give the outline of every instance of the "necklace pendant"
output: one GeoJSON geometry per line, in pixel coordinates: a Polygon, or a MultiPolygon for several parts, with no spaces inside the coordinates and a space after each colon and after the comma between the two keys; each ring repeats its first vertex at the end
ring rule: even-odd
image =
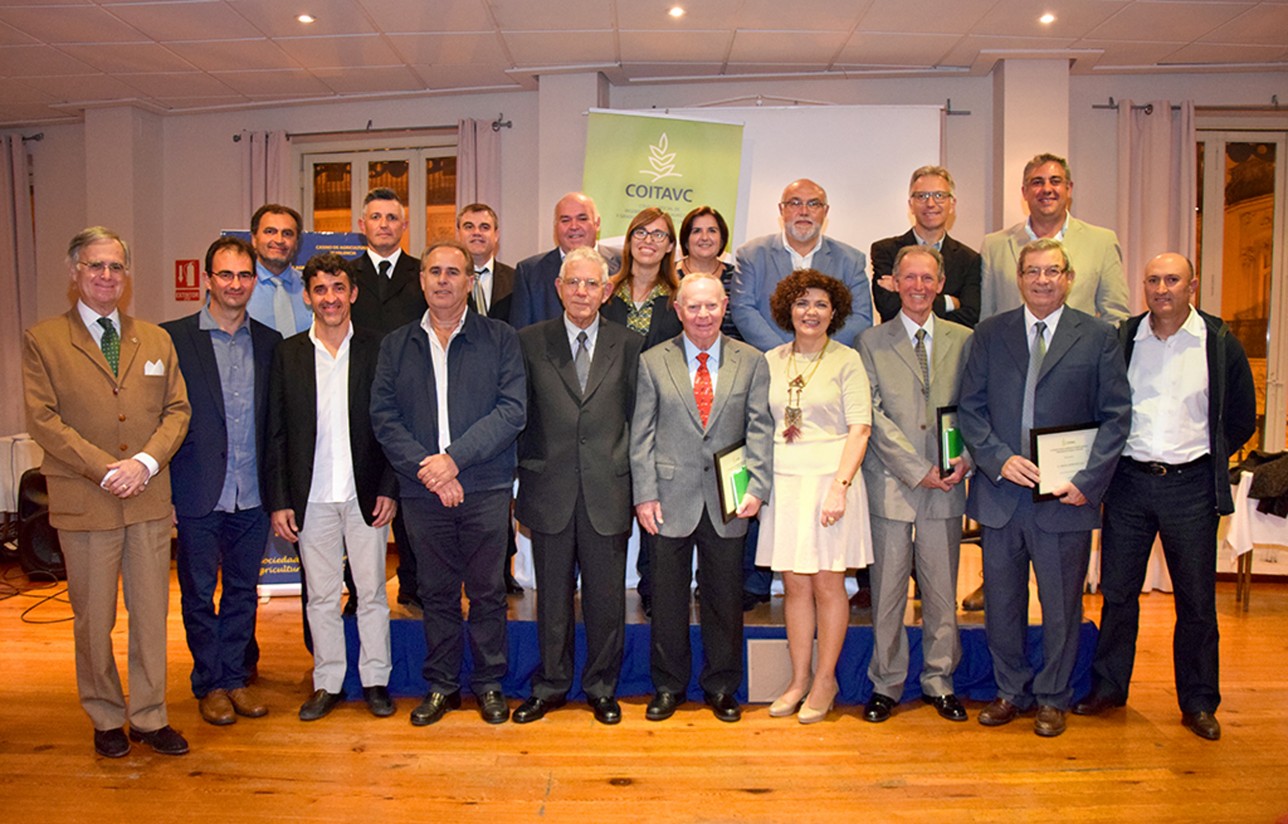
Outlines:
{"type": "Polygon", "coordinates": [[[805,382],[802,375],[797,375],[789,382],[789,387],[793,389],[799,390],[804,388],[805,382]]]}

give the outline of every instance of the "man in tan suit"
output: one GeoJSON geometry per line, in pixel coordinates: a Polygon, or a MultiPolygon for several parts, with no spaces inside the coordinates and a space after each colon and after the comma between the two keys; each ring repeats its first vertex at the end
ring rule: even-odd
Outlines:
{"type": "Polygon", "coordinates": [[[68,264],[80,300],[67,314],[37,323],[25,333],[23,368],[28,430],[45,452],[41,469],[48,483],[51,524],[58,530],[68,574],[68,593],[73,611],[78,689],[81,703],[93,722],[95,751],[108,758],[127,755],[132,740],[146,743],[159,753],[178,756],[189,751],[185,739],[168,725],[165,701],[166,644],[172,512],[168,463],[185,436],[191,415],[186,390],[170,336],[157,326],[125,316],[117,309],[129,277],[130,255],[125,241],[108,229],[93,226],[79,233],[68,246],[68,264]],[[116,616],[118,578],[122,580],[129,609],[129,708],[125,700],[110,638],[116,616]],[[122,728],[128,716],[129,738],[122,728]]]}
{"type": "Polygon", "coordinates": [[[903,693],[909,664],[909,646],[904,626],[908,577],[914,561],[922,599],[924,668],[921,674],[922,698],[949,721],[966,721],[968,715],[954,694],[953,677],[960,655],[955,609],[957,572],[965,500],[963,479],[970,465],[965,455],[953,461],[952,472],[941,473],[938,409],[957,404],[961,370],[968,352],[971,330],[933,314],[934,303],[944,287],[943,258],[933,246],[915,245],[900,249],[894,261],[893,283],[902,307],[897,316],[860,334],[859,348],[873,391],[873,419],[868,458],[862,466],[868,496],[874,551],[872,570],[874,649],[868,672],[875,689],[864,711],[864,720],[876,723],[888,720],[903,693]]]}

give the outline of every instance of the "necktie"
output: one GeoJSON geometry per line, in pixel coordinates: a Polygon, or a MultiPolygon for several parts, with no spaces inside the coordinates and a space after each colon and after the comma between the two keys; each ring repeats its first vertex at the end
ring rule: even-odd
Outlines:
{"type": "Polygon", "coordinates": [[[390,281],[390,275],[391,263],[386,260],[380,262],[378,268],[377,291],[377,297],[383,298],[386,294],[390,281]]]}
{"type": "Polygon", "coordinates": [[[713,401],[713,391],[710,372],[707,363],[710,356],[706,352],[697,354],[699,362],[694,381],[694,392],[695,400],[703,427],[707,425],[713,401]]]}
{"type": "Polygon", "coordinates": [[[1021,450],[1024,457],[1030,457],[1030,431],[1033,426],[1034,418],[1035,388],[1046,349],[1044,337],[1046,326],[1043,321],[1037,321],[1034,325],[1035,340],[1030,350],[1030,357],[1024,392],[1022,411],[1021,450]]]}
{"type": "Polygon", "coordinates": [[[927,354],[925,344],[926,333],[924,328],[919,328],[916,332],[916,339],[915,352],[920,369],[923,383],[922,386],[923,396],[928,396],[929,392],[929,371],[927,354]]]}
{"type": "Polygon", "coordinates": [[[588,337],[585,331],[580,331],[577,336],[578,347],[574,360],[574,365],[580,389],[584,395],[587,382],[590,365],[590,358],[587,346],[588,337]]]}
{"type": "Polygon", "coordinates": [[[106,317],[98,319],[99,325],[104,329],[100,344],[104,355],[114,374],[118,374],[119,366],[120,344],[119,336],[111,319],[106,317]]]}
{"type": "Polygon", "coordinates": [[[276,330],[284,337],[289,337],[297,332],[295,321],[293,307],[282,276],[275,275],[269,278],[274,290],[273,295],[274,323],[276,330]]]}
{"type": "MultiPolygon", "coordinates": [[[[485,268],[476,271],[472,296],[475,308],[477,313],[483,315],[487,314],[488,308],[486,296],[483,288],[482,277],[489,271],[485,268]]],[[[584,333],[582,333],[578,340],[584,337],[584,333]]]]}

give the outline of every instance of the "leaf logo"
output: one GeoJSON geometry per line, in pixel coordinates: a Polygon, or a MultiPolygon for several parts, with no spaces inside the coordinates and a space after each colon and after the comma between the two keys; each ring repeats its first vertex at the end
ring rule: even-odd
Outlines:
{"type": "Polygon", "coordinates": [[[652,169],[641,169],[640,174],[651,175],[654,183],[666,178],[675,177],[682,177],[683,175],[674,171],[676,153],[669,151],[669,140],[667,134],[663,131],[657,144],[649,147],[649,153],[648,162],[652,169]]]}

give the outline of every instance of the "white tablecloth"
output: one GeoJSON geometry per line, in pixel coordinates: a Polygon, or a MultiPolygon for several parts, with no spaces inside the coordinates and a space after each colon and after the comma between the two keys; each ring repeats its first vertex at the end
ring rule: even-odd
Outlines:
{"type": "Polygon", "coordinates": [[[7,513],[16,513],[18,489],[21,477],[27,469],[39,466],[43,458],[43,450],[24,432],[15,435],[0,437],[0,511],[7,513]]]}
{"type": "Polygon", "coordinates": [[[1253,477],[1251,472],[1243,472],[1238,485],[1234,489],[1235,512],[1230,516],[1230,523],[1224,545],[1229,548],[1232,561],[1251,550],[1256,546],[1267,546],[1288,547],[1288,518],[1257,512],[1257,500],[1247,498],[1253,477]]]}

